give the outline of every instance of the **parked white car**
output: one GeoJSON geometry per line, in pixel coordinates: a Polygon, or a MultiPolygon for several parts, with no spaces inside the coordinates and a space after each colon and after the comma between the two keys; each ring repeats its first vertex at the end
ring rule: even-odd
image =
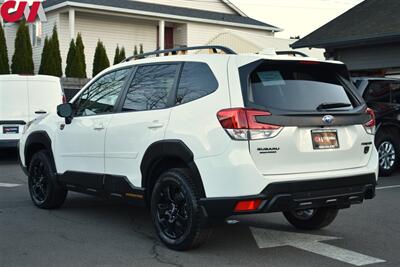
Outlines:
{"type": "Polygon", "coordinates": [[[139,202],[150,207],[156,232],[163,243],[171,249],[186,250],[199,246],[210,236],[210,221],[243,214],[283,212],[290,223],[299,229],[313,230],[327,226],[333,221],[340,210],[374,197],[378,170],[378,156],[374,143],[375,115],[356,92],[351,82],[345,65],[339,62],[326,62],[305,58],[271,55],[238,55],[226,48],[218,47],[228,53],[208,55],[196,54],[167,56],[141,59],[116,65],[104,71],[92,80],[71,102],[58,107],[58,114],[52,114],[33,123],[21,140],[20,155],[23,168],[28,175],[30,193],[34,204],[41,208],[51,209],[60,207],[65,200],[68,190],[139,202]]]}
{"type": "Polygon", "coordinates": [[[60,83],[60,79],[55,77],[41,75],[37,76],[9,75],[0,75],[0,148],[12,147],[16,147],[23,132],[27,125],[33,120],[38,117],[51,112],[56,112],[57,106],[62,103],[64,95],[60,83]]]}

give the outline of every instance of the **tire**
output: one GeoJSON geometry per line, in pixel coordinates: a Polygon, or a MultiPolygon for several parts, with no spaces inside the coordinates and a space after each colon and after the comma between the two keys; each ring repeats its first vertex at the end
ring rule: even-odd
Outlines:
{"type": "Polygon", "coordinates": [[[162,174],[157,181],[154,187],[151,198],[151,213],[156,232],[161,242],[171,249],[179,251],[184,251],[196,248],[200,246],[208,240],[212,231],[209,227],[207,219],[204,215],[199,204],[199,191],[194,184],[188,171],[184,169],[172,169],[162,174]]]}
{"type": "Polygon", "coordinates": [[[41,150],[33,155],[32,159],[29,166],[29,170],[28,183],[30,195],[33,202],[36,206],[42,209],[55,209],[61,207],[65,200],[67,195],[67,190],[58,184],[56,177],[56,172],[54,167],[52,161],[51,157],[47,151],[41,150]]]}
{"type": "Polygon", "coordinates": [[[295,228],[302,230],[317,230],[326,227],[332,223],[338,214],[338,209],[330,208],[319,208],[319,209],[303,211],[292,211],[283,213],[285,217],[291,225],[292,224],[295,228]]]}
{"type": "Polygon", "coordinates": [[[400,144],[398,132],[394,130],[390,131],[389,129],[384,129],[379,131],[376,137],[375,143],[379,154],[379,172],[380,176],[388,176],[392,174],[399,166],[400,160],[400,144]]]}

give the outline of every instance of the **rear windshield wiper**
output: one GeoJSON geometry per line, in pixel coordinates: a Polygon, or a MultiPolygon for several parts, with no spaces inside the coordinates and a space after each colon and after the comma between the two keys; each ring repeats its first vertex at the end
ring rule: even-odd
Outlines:
{"type": "Polygon", "coordinates": [[[317,108],[317,110],[326,110],[340,108],[348,107],[352,106],[352,104],[346,103],[324,103],[320,104],[317,108]]]}

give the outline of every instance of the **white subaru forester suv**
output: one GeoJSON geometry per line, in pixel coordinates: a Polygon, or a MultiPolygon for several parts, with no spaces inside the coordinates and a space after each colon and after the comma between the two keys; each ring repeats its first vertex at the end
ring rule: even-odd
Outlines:
{"type": "Polygon", "coordinates": [[[107,69],[94,78],[70,103],[60,105],[56,114],[49,114],[29,124],[20,142],[20,157],[22,167],[28,176],[30,193],[33,203],[40,208],[53,209],[62,206],[69,190],[111,198],[118,198],[145,205],[150,208],[157,235],[167,247],[177,250],[187,250],[201,245],[210,235],[212,222],[243,214],[282,212],[291,224],[298,228],[308,230],[319,229],[331,224],[339,210],[375,197],[378,168],[378,155],[373,143],[375,126],[374,113],[369,109],[353,87],[344,64],[283,55],[238,55],[225,47],[192,47],[144,54],[139,60],[130,60],[107,69]],[[226,52],[205,55],[188,53],[196,49],[226,52]],[[184,49],[185,55],[175,55],[184,49]]]}

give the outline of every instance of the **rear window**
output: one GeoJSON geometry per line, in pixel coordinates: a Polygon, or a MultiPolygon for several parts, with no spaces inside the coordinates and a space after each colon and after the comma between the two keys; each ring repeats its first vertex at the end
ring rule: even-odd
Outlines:
{"type": "Polygon", "coordinates": [[[332,103],[338,103],[345,104],[346,107],[335,108],[335,110],[352,110],[356,105],[346,86],[351,86],[350,82],[346,83],[344,69],[341,65],[339,69],[336,65],[320,63],[296,62],[277,63],[266,62],[261,65],[251,72],[247,90],[248,103],[252,106],[261,106],[270,110],[301,111],[316,111],[321,104],[332,103]]]}

